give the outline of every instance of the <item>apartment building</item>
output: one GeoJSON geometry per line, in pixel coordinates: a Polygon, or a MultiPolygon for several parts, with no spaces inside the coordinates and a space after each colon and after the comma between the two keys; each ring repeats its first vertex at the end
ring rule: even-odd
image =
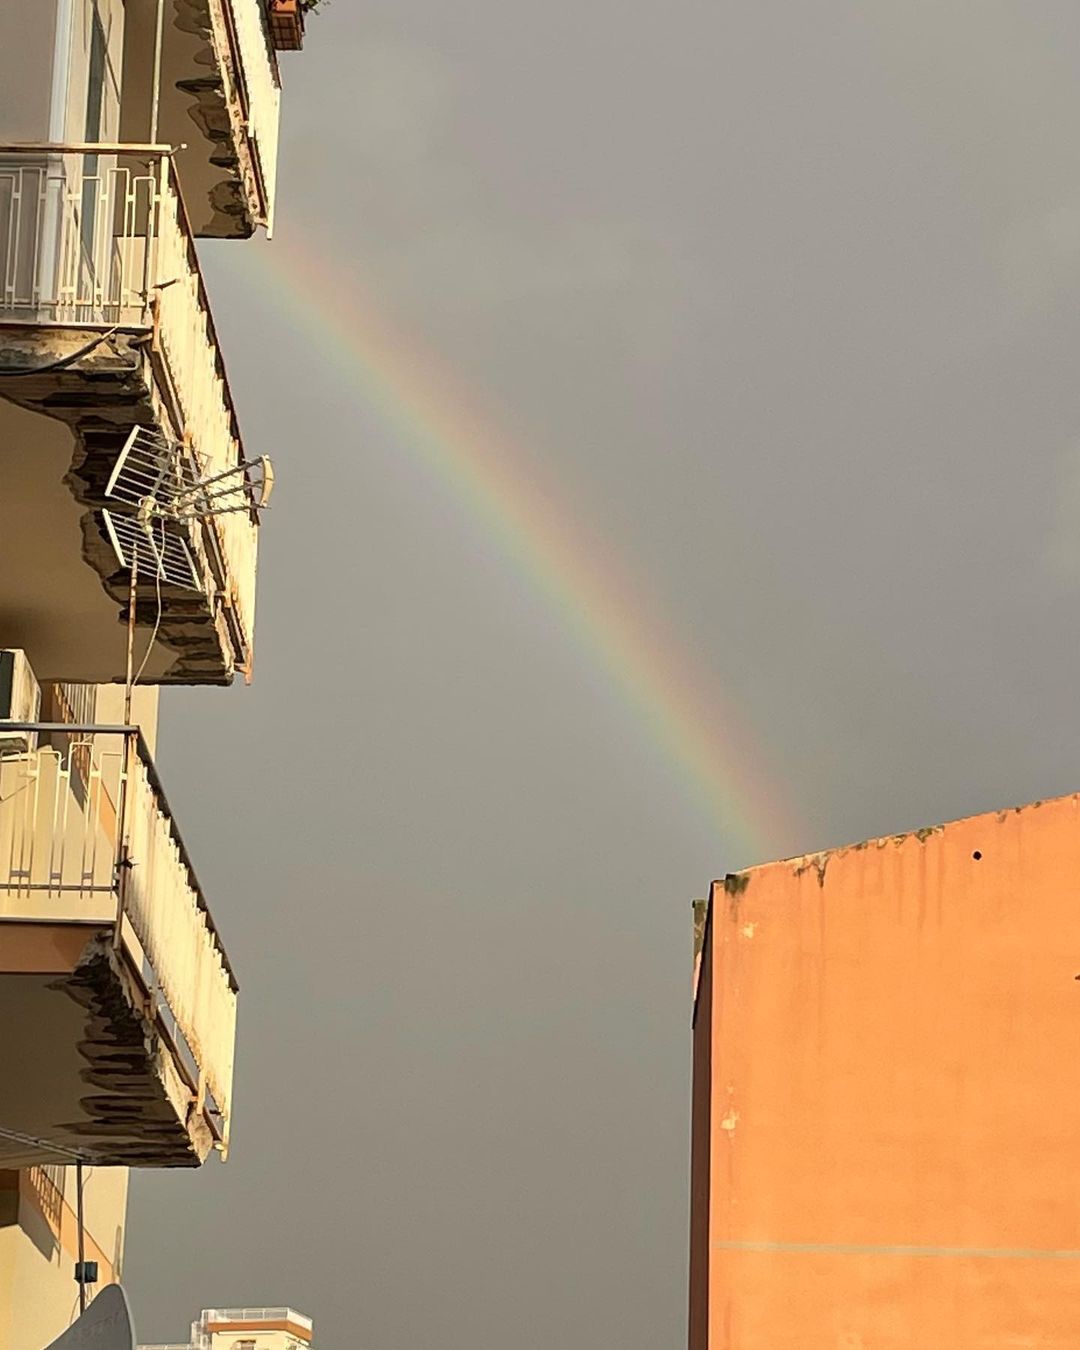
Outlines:
{"type": "Polygon", "coordinates": [[[1080,1015],[1080,795],[750,869],[716,883],[698,913],[693,1035],[690,1350],[921,1350],[1028,1346],[1059,1350],[1079,1344],[1080,1181],[1071,1165],[1080,1126],[1080,1081],[1074,1052],[1080,1015]]]}
{"type": "Polygon", "coordinates": [[[302,43],[304,0],[10,0],[0,7],[0,1020],[0,1350],[37,1350],[63,1332],[81,1303],[122,1273],[128,1168],[197,1165],[229,1147],[237,981],[154,758],[159,692],[171,684],[225,685],[252,672],[260,502],[270,483],[266,464],[244,445],[195,245],[198,239],[240,240],[272,227],[281,85],[278,51],[302,43]]]}
{"type": "Polygon", "coordinates": [[[288,1307],[263,1308],[231,1308],[203,1310],[198,1320],[192,1324],[190,1342],[164,1345],[141,1345],[138,1350],[312,1350],[313,1323],[310,1318],[288,1307]]]}

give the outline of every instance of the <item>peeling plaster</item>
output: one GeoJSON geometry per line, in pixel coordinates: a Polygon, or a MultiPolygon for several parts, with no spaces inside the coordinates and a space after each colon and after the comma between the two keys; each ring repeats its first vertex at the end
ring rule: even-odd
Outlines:
{"type": "MultiPolygon", "coordinates": [[[[163,418],[155,399],[150,364],[145,348],[149,335],[117,333],[69,368],[3,381],[2,395],[20,406],[65,422],[74,432],[75,448],[65,484],[84,511],[81,520],[83,558],[100,576],[104,590],[117,604],[117,624],[126,626],[130,578],[118,565],[98,512],[106,503],[104,488],[117,457],[133,425],[160,426],[163,418]]],[[[164,603],[158,642],[175,657],[160,679],[163,684],[230,684],[234,674],[232,646],[218,604],[203,594],[164,584],[161,589],[164,603]]],[[[62,358],[86,342],[85,330],[25,327],[0,329],[0,367],[29,370],[62,358]]],[[[147,627],[155,622],[157,603],[156,588],[150,578],[137,589],[136,622],[147,627]]]]}
{"type": "Polygon", "coordinates": [[[259,198],[242,109],[228,96],[227,87],[238,83],[224,34],[224,21],[211,10],[219,0],[173,0],[174,27],[201,43],[193,62],[205,73],[176,81],[175,87],[192,100],[187,111],[200,139],[211,143],[210,163],[224,172],[205,197],[205,209],[190,202],[191,214],[198,218],[197,233],[210,237],[248,237],[254,233],[259,210],[259,198]],[[228,81],[223,74],[223,67],[228,73],[228,81]]]}
{"type": "Polygon", "coordinates": [[[139,1007],[140,995],[112,947],[111,932],[97,933],[86,946],[74,971],[49,987],[64,992],[86,1011],[86,1025],[79,1051],[87,1066],[81,1075],[89,1091],[80,1100],[86,1118],[64,1123],[61,1128],[87,1148],[101,1165],[173,1167],[196,1167],[205,1159],[214,1141],[202,1116],[176,1102],[176,1089],[169,1083],[171,1066],[159,1036],[139,1007]]]}

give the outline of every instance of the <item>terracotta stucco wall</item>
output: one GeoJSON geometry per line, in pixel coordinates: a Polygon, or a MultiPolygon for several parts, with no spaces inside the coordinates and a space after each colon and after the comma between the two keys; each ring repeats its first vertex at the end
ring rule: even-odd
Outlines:
{"type": "Polygon", "coordinates": [[[714,887],[696,1018],[697,1093],[708,1090],[708,1110],[695,1100],[693,1266],[707,1261],[709,1350],[902,1350],[1077,1346],[1080,1342],[1080,955],[1080,800],[1072,797],[809,858],[757,868],[714,887]]]}
{"type": "Polygon", "coordinates": [[[708,955],[709,934],[707,926],[696,975],[696,992],[693,1057],[691,1170],[689,1298],[689,1350],[706,1350],[708,1343],[709,1270],[707,1257],[708,1249],[711,1132],[710,1122],[712,1027],[712,965],[708,955]]]}

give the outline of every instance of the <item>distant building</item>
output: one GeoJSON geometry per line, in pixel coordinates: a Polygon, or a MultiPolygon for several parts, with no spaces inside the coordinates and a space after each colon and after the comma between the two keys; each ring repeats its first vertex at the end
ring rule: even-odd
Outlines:
{"type": "Polygon", "coordinates": [[[313,1325],[310,1318],[287,1307],[267,1308],[234,1308],[203,1310],[199,1319],[192,1324],[190,1342],[179,1345],[141,1345],[138,1350],[312,1350],[313,1325]]]}
{"type": "Polygon", "coordinates": [[[699,939],[694,1011],[690,1309],[690,1350],[969,1350],[1026,1345],[1059,1350],[1080,1344],[1080,1183],[1075,1162],[1080,1130],[1080,880],[1080,797],[1072,796],[751,869],[714,884],[699,939]]]}
{"type": "Polygon", "coordinates": [[[281,90],[275,41],[296,48],[302,35],[304,0],[11,0],[0,6],[0,1023],[0,1350],[38,1350],[67,1327],[79,1302],[122,1274],[128,1167],[196,1166],[229,1143],[237,982],[153,758],[160,685],[224,685],[251,672],[259,526],[252,478],[196,248],[199,238],[240,239],[272,224],[281,90]],[[145,500],[169,489],[173,515],[151,515],[145,500]],[[140,676],[127,707],[128,674],[140,676]]]}

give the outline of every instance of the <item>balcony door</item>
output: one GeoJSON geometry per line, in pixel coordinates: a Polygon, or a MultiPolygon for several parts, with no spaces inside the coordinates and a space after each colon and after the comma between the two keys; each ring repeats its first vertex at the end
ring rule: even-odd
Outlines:
{"type": "MultiPolygon", "coordinates": [[[[108,321],[114,267],[113,224],[116,164],[114,156],[89,153],[65,157],[64,172],[67,222],[62,228],[67,239],[61,241],[61,288],[70,306],[68,316],[80,322],[108,321]]],[[[113,141],[118,133],[120,98],[120,63],[123,46],[124,9],[122,0],[74,0],[67,75],[68,97],[67,123],[71,139],[90,144],[113,141]]]]}
{"type": "MultiPolygon", "coordinates": [[[[80,285],[80,292],[91,295],[100,280],[97,274],[102,264],[96,234],[101,183],[100,174],[101,168],[100,155],[88,154],[83,157],[79,227],[81,246],[81,270],[86,269],[88,286],[80,285]]],[[[103,125],[107,49],[105,31],[97,5],[93,4],[88,58],[83,141],[87,143],[99,143],[103,125]]]]}

